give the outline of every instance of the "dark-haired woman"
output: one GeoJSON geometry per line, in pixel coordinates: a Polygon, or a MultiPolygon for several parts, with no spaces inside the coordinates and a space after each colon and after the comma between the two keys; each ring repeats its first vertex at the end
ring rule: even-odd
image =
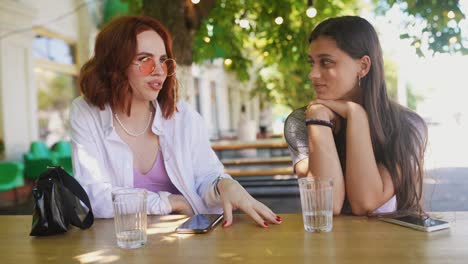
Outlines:
{"type": "Polygon", "coordinates": [[[328,177],[334,180],[334,214],[351,213],[358,215],[366,215],[376,213],[389,213],[399,210],[420,210],[423,174],[423,158],[426,144],[427,128],[422,118],[412,111],[394,102],[388,98],[384,76],[383,56],[377,34],[372,25],[364,19],[356,16],[346,16],[327,19],[319,24],[312,32],[309,39],[309,58],[311,69],[309,76],[316,93],[316,99],[310,102],[307,107],[292,113],[286,122],[293,122],[292,116],[298,116],[300,110],[305,117],[302,128],[295,132],[297,136],[297,142],[289,142],[295,170],[299,177],[328,177]],[[300,138],[307,139],[300,142],[300,138]]]}
{"type": "Polygon", "coordinates": [[[222,165],[211,148],[203,120],[200,115],[187,105],[177,100],[177,85],[175,73],[176,64],[173,55],[171,38],[166,28],[159,22],[151,18],[141,16],[137,17],[124,16],[111,21],[97,36],[94,56],[82,67],[80,75],[80,86],[83,96],[73,101],[71,112],[71,117],[74,175],[88,193],[96,217],[113,217],[113,209],[111,199],[111,192],[116,189],[126,187],[136,187],[148,189],[147,214],[158,214],[181,213],[188,215],[203,213],[221,213],[224,208],[225,219],[224,226],[232,225],[232,210],[239,208],[244,211],[262,227],[267,227],[269,223],[279,224],[282,220],[267,207],[250,196],[240,184],[225,173],[222,165]]]}

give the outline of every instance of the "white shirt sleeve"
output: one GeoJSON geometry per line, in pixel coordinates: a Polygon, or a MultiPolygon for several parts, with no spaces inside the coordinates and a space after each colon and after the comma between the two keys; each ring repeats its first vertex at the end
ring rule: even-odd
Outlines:
{"type": "Polygon", "coordinates": [[[73,102],[71,110],[70,117],[72,152],[72,156],[74,176],[79,182],[88,194],[95,217],[100,218],[106,218],[113,217],[113,211],[111,199],[111,194],[112,186],[109,176],[104,168],[103,154],[101,154],[97,145],[94,141],[94,137],[90,126],[92,113],[77,103],[73,102]]]}
{"type": "Polygon", "coordinates": [[[221,208],[221,198],[216,194],[214,185],[218,177],[231,178],[231,176],[224,173],[224,167],[213,150],[210,143],[207,130],[203,119],[197,112],[193,111],[191,115],[192,120],[190,121],[193,125],[191,148],[192,154],[192,166],[194,171],[195,185],[197,192],[205,203],[207,207],[215,209],[221,208]]]}

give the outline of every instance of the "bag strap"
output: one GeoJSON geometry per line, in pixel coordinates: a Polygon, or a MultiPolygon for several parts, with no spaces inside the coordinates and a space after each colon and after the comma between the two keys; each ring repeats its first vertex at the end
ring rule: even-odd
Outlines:
{"type": "Polygon", "coordinates": [[[53,167],[53,169],[57,174],[57,175],[62,182],[64,187],[66,188],[88,207],[89,211],[82,222],[75,209],[74,211],[69,209],[75,207],[68,199],[64,199],[64,206],[66,206],[66,216],[70,220],[71,224],[82,229],[87,229],[92,225],[94,221],[94,217],[90,201],[85,191],[82,187],[76,180],[73,176],[69,175],[63,168],[59,167],[53,167]]]}

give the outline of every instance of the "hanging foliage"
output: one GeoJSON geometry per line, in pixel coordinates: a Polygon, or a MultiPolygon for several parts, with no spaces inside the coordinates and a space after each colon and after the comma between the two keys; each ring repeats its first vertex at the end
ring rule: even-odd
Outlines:
{"type": "MultiPolygon", "coordinates": [[[[309,1],[287,0],[278,1],[262,0],[201,0],[197,5],[188,0],[121,0],[129,5],[129,12],[133,14],[140,13],[157,18],[169,28],[174,39],[174,53],[179,64],[188,65],[218,58],[224,58],[226,69],[235,72],[240,80],[249,80],[249,68],[257,69],[258,78],[253,93],[273,102],[287,105],[293,108],[306,104],[314,95],[307,77],[309,66],[307,62],[308,35],[315,25],[328,17],[358,14],[364,3],[360,0],[309,1]],[[313,5],[317,14],[312,18],[308,17],[306,11],[313,5]]],[[[422,56],[428,53],[468,52],[463,42],[460,25],[464,15],[460,9],[458,0],[437,1],[433,0],[374,0],[377,12],[382,15],[394,6],[400,9],[407,15],[402,30],[401,38],[411,39],[417,53],[422,56]]]]}

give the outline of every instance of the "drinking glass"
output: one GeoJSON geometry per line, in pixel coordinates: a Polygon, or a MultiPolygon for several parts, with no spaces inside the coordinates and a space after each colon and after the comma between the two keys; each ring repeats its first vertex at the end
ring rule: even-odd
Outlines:
{"type": "Polygon", "coordinates": [[[115,229],[117,241],[117,245],[122,248],[138,248],[145,244],[147,240],[147,214],[146,210],[147,204],[147,193],[145,189],[131,188],[124,188],[112,191],[112,198],[114,210],[114,217],[115,229]]]}
{"type": "Polygon", "coordinates": [[[301,204],[305,230],[311,232],[328,232],[332,230],[333,224],[333,183],[331,179],[321,179],[309,177],[306,177],[298,179],[299,188],[300,192],[301,204]]]}

